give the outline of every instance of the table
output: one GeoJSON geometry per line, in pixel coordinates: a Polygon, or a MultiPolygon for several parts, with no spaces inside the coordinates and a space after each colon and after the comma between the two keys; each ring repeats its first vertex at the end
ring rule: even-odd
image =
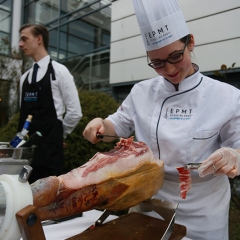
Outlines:
{"type": "MultiPolygon", "coordinates": [[[[99,218],[102,213],[101,211],[95,210],[89,210],[91,211],[83,212],[83,213],[82,217],[77,217],[73,219],[55,224],[44,226],[43,227],[44,232],[46,239],[47,240],[63,240],[78,234],[84,231],[85,230],[99,218]]],[[[115,219],[119,216],[111,215],[103,222],[107,222],[115,219]]]]}
{"type": "MultiPolygon", "coordinates": [[[[71,237],[80,233],[89,227],[92,223],[96,221],[102,213],[101,211],[96,210],[92,210],[83,213],[82,217],[77,217],[73,219],[63,222],[56,224],[48,225],[43,227],[43,229],[45,234],[46,240],[63,240],[67,238],[71,237]]],[[[105,221],[104,223],[115,219],[119,217],[111,214],[105,221]]],[[[191,239],[184,237],[183,240],[191,240],[191,239]]]]}

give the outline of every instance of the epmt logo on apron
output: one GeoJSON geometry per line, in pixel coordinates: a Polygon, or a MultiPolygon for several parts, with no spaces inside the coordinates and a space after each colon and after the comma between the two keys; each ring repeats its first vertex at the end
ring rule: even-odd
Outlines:
{"type": "Polygon", "coordinates": [[[38,92],[25,92],[24,101],[31,102],[36,102],[38,99],[38,92]]]}

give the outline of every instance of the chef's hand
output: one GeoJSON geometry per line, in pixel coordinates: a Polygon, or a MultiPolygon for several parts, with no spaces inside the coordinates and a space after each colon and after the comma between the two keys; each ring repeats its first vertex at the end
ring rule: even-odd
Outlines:
{"type": "Polygon", "coordinates": [[[98,143],[99,141],[110,142],[116,139],[112,138],[102,138],[104,139],[97,138],[97,134],[116,135],[113,124],[109,121],[110,120],[100,118],[96,118],[94,119],[88,123],[83,132],[83,136],[89,141],[94,144],[98,143]]]}
{"type": "Polygon", "coordinates": [[[228,148],[224,147],[217,150],[206,159],[201,165],[198,170],[199,174],[200,177],[204,177],[210,174],[213,174],[217,176],[220,175],[224,175],[226,174],[229,178],[233,178],[236,176],[240,175],[240,151],[239,153],[236,149],[228,148]]]}
{"type": "Polygon", "coordinates": [[[94,144],[95,144],[101,140],[102,139],[97,138],[97,133],[102,134],[104,133],[105,129],[102,118],[96,118],[94,119],[88,123],[83,132],[83,136],[89,141],[94,144]]]}

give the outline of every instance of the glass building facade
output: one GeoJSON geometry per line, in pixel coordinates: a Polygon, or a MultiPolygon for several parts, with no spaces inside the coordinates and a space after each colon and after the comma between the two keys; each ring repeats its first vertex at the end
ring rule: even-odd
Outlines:
{"type": "MultiPolygon", "coordinates": [[[[0,45],[2,43],[3,39],[9,39],[11,42],[11,38],[12,20],[12,9],[13,7],[12,0],[7,0],[3,1],[0,1],[0,45]]],[[[9,53],[9,49],[8,48],[6,49],[1,49],[1,52],[4,53],[8,54],[9,53]]]]}
{"type": "MultiPolygon", "coordinates": [[[[49,53],[52,59],[57,61],[63,64],[67,67],[74,77],[76,84],[79,89],[104,91],[112,95],[116,100],[120,102],[127,96],[135,82],[132,81],[116,84],[109,85],[110,69],[111,14],[111,5],[114,0],[0,0],[0,42],[7,37],[13,45],[10,46],[18,46],[19,36],[18,30],[21,25],[25,23],[36,23],[45,25],[48,29],[50,34],[49,53]]],[[[228,83],[240,88],[239,77],[239,69],[227,70],[228,83]]],[[[217,77],[215,72],[209,72],[204,74],[220,80],[224,82],[225,71],[221,71],[217,77]]],[[[8,54],[10,48],[0,49],[0,53],[8,54]]]]}
{"type": "Polygon", "coordinates": [[[73,75],[78,88],[90,90],[96,89],[108,92],[110,91],[109,82],[110,50],[111,7],[111,1],[105,0],[33,0],[25,0],[23,3],[23,23],[32,23],[43,24],[48,28],[50,35],[49,47],[48,51],[52,59],[57,61],[65,65],[73,75]]]}

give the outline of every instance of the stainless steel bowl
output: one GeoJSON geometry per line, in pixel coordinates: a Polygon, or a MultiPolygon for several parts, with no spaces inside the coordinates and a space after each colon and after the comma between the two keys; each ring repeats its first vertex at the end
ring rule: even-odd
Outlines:
{"type": "Polygon", "coordinates": [[[19,174],[21,170],[24,165],[31,165],[33,159],[33,155],[35,147],[36,146],[30,147],[24,147],[14,148],[10,147],[9,143],[7,142],[0,142],[0,175],[3,174],[19,174]]]}

